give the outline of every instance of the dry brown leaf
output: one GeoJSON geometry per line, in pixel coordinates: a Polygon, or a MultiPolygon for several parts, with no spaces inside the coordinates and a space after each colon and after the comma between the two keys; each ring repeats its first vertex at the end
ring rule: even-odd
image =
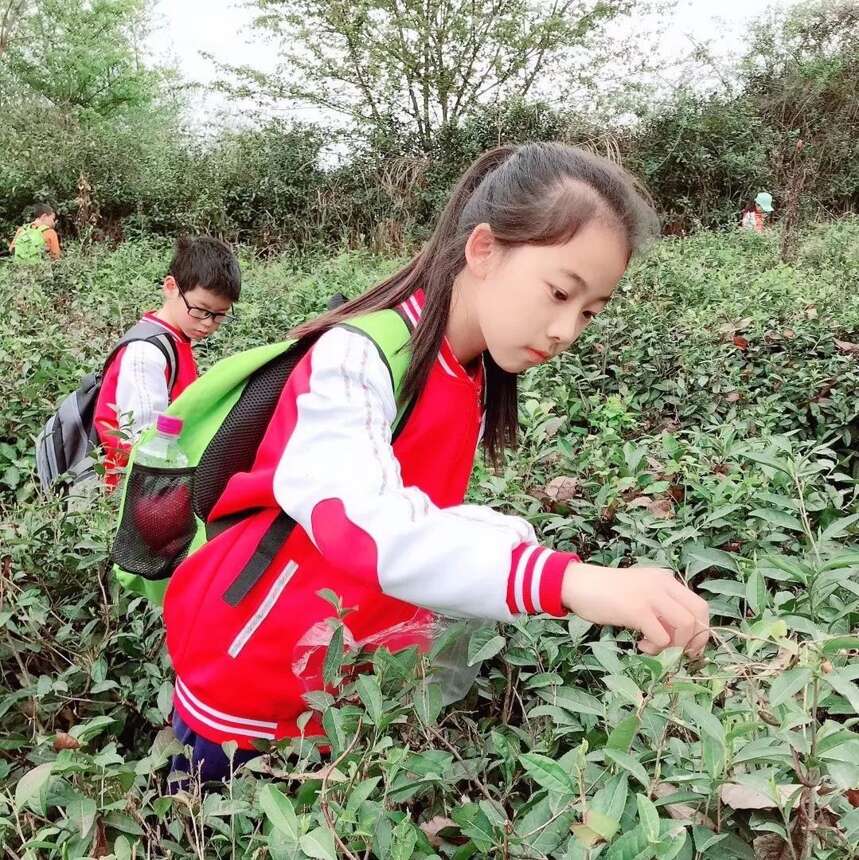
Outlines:
{"type": "Polygon", "coordinates": [[[733,344],[739,349],[743,351],[747,350],[750,344],[749,340],[742,336],[738,335],[733,337],[733,344]]]}
{"type": "Polygon", "coordinates": [[[849,354],[859,354],[859,344],[836,339],[834,342],[839,351],[849,354]]]}
{"type": "Polygon", "coordinates": [[[284,775],[286,778],[298,781],[307,781],[327,779],[329,783],[340,783],[347,782],[348,778],[343,772],[329,764],[324,766],[317,771],[311,772],[292,772],[284,775]]]}
{"type": "Polygon", "coordinates": [[[639,507],[648,508],[651,503],[652,499],[647,496],[639,496],[634,498],[628,503],[628,507],[639,507]]]}
{"type": "Polygon", "coordinates": [[[550,481],[546,487],[544,492],[546,497],[551,501],[556,502],[565,502],[570,500],[576,495],[578,487],[578,482],[576,478],[567,476],[559,476],[550,481]]]}
{"type": "MultiPolygon", "coordinates": [[[[721,801],[735,810],[746,809],[767,809],[776,808],[779,804],[765,792],[749,786],[736,783],[725,783],[720,790],[721,801]]],[[[787,784],[777,786],[778,791],[783,805],[797,790],[803,787],[799,784],[787,784]]]]}
{"type": "Polygon", "coordinates": [[[753,845],[755,860],[792,860],[793,854],[788,843],[784,841],[782,837],[777,834],[771,833],[754,838],[753,845]]]}
{"type": "Polygon", "coordinates": [[[731,391],[725,395],[725,400],[730,403],[735,403],[740,400],[740,396],[739,392],[735,391],[731,391]]]}
{"type": "Polygon", "coordinates": [[[428,821],[420,824],[420,828],[425,834],[431,846],[435,848],[442,847],[445,842],[455,844],[464,844],[468,840],[454,833],[449,837],[440,836],[440,832],[446,829],[451,828],[458,830],[458,825],[450,819],[442,816],[436,816],[428,821]]]}
{"type": "Polygon", "coordinates": [[[53,747],[54,751],[58,752],[65,749],[78,749],[81,745],[78,739],[65,732],[58,732],[53,743],[53,747]]]}
{"type": "Polygon", "coordinates": [[[648,509],[651,514],[658,519],[671,519],[674,515],[674,509],[673,502],[669,499],[662,499],[658,500],[654,500],[648,509]]]}
{"type": "Polygon", "coordinates": [[[746,330],[753,322],[753,318],[747,317],[734,322],[728,322],[719,327],[719,332],[732,334],[746,330]]]}
{"type": "Polygon", "coordinates": [[[805,308],[805,315],[807,319],[811,320],[817,318],[818,312],[815,306],[812,305],[805,308]]]}
{"type": "Polygon", "coordinates": [[[99,858],[113,856],[109,847],[104,824],[100,818],[96,825],[96,833],[91,856],[95,858],[99,858]]]}
{"type": "MultiPolygon", "coordinates": [[[[703,827],[716,831],[716,825],[707,815],[686,804],[680,803],[672,803],[661,806],[672,819],[679,820],[690,820],[697,826],[703,827]]],[[[660,799],[670,796],[678,792],[678,788],[672,784],[663,782],[656,785],[653,789],[653,795],[660,799]]]]}
{"type": "Polygon", "coordinates": [[[555,436],[560,428],[565,424],[565,419],[561,417],[553,417],[548,419],[544,425],[544,429],[546,436],[550,438],[555,436]]]}
{"type": "Polygon", "coordinates": [[[655,499],[645,496],[639,496],[628,502],[628,507],[633,508],[644,508],[653,516],[658,519],[671,519],[674,515],[674,509],[672,499],[655,499]]]}

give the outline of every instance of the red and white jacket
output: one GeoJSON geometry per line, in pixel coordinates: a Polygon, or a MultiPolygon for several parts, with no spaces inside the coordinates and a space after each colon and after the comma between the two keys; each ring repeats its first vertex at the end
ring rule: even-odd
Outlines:
{"type": "Polygon", "coordinates": [[[119,478],[118,469],[126,465],[131,446],[116,435],[120,427],[134,439],[145,428],[153,424],[158,413],[165,411],[168,405],[197,378],[198,373],[190,339],[182,332],[160,319],[151,311],[142,318],[159,326],[173,338],[178,358],[178,367],[172,389],[168,390],[170,372],[163,352],[151,342],[139,341],[128,344],[116,353],[105,373],[95,407],[94,422],[99,441],[105,452],[107,486],[115,486],[119,478]]]}
{"type": "MultiPolygon", "coordinates": [[[[300,735],[296,720],[308,708],[301,695],[323,688],[322,665],[335,610],[317,592],[331,588],[352,611],[345,618],[347,646],[428,647],[435,614],[509,621],[521,613],[565,614],[560,597],[564,569],[577,557],[538,546],[532,527],[524,520],[480,506],[462,504],[472,468],[482,420],[482,369],[470,377],[446,342],[403,430],[391,446],[392,427],[397,411],[390,374],[372,342],[360,333],[337,327],[324,334],[294,370],[284,388],[251,470],[232,477],[210,518],[215,519],[246,509],[259,509],[200,548],[174,572],[167,590],[164,608],[168,648],[177,676],[174,706],[195,732],[214,742],[233,740],[250,749],[254,739],[300,735]],[[298,523],[262,577],[236,607],[223,597],[281,509],[298,523]]],[[[401,306],[419,324],[421,294],[401,306]]]]}

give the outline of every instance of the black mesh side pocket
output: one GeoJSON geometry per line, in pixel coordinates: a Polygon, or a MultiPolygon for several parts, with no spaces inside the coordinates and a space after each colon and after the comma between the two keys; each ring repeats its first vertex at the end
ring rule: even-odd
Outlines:
{"type": "Polygon", "coordinates": [[[113,544],[113,560],[120,569],[150,580],[166,579],[184,558],[196,531],[196,524],[192,508],[192,482],[194,469],[164,469],[134,464],[128,476],[122,517],[113,544]]]}

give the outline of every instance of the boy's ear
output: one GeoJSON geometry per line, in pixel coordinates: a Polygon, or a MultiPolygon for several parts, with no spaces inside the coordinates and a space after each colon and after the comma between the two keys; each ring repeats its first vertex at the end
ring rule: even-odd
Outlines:
{"type": "Polygon", "coordinates": [[[495,252],[497,248],[491,228],[487,223],[481,223],[474,228],[466,243],[465,250],[465,258],[467,267],[479,278],[485,278],[489,273],[495,252]]]}
{"type": "Polygon", "coordinates": [[[168,275],[164,278],[163,285],[163,291],[166,298],[174,298],[178,296],[179,290],[178,285],[175,279],[172,275],[168,275]]]}

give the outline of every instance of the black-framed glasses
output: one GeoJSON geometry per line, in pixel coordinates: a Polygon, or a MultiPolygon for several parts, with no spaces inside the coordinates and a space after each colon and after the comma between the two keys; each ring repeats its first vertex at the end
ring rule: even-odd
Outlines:
{"type": "Polygon", "coordinates": [[[195,319],[202,320],[212,319],[216,324],[231,323],[236,319],[235,313],[213,312],[205,308],[194,306],[189,304],[183,292],[179,289],[179,294],[183,301],[190,316],[195,319]]]}

